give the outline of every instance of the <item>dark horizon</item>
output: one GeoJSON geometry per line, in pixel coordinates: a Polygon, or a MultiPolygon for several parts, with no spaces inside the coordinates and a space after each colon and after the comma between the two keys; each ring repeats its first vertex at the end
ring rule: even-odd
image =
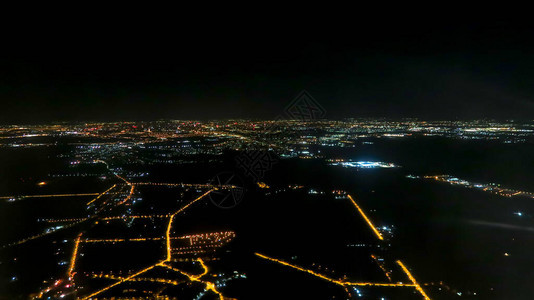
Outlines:
{"type": "Polygon", "coordinates": [[[346,118],[328,118],[308,120],[292,119],[277,119],[273,118],[269,119],[251,118],[231,118],[209,119],[165,119],[125,120],[74,120],[30,122],[6,123],[0,123],[0,126],[32,126],[65,125],[70,125],[93,124],[100,123],[105,124],[136,123],[169,122],[173,121],[196,122],[204,123],[209,122],[219,122],[242,121],[256,123],[274,121],[282,121],[307,122],[313,123],[321,121],[348,122],[352,120],[361,122],[372,121],[397,122],[406,122],[410,121],[417,122],[464,122],[467,124],[474,122],[486,122],[509,123],[513,123],[525,125],[534,123],[534,119],[520,119],[516,118],[512,119],[482,118],[477,118],[469,119],[465,118],[449,119],[442,119],[438,118],[434,119],[430,119],[403,117],[390,118],[386,117],[360,117],[354,118],[348,117],[346,118]]]}
{"type": "Polygon", "coordinates": [[[24,124],[57,122],[176,119],[206,120],[213,119],[274,119],[302,90],[306,90],[325,108],[327,119],[358,118],[416,118],[433,120],[480,119],[517,119],[532,120],[534,111],[534,31],[527,25],[504,19],[484,20],[455,20],[428,17],[421,19],[371,19],[345,20],[327,25],[320,24],[292,27],[282,22],[275,24],[260,21],[246,23],[253,34],[243,30],[241,24],[223,23],[214,28],[206,25],[190,30],[180,28],[181,22],[155,32],[146,27],[140,33],[135,26],[127,29],[115,27],[85,25],[62,28],[53,35],[45,35],[47,28],[34,28],[7,41],[0,60],[0,98],[4,104],[0,117],[0,124],[24,124]]]}

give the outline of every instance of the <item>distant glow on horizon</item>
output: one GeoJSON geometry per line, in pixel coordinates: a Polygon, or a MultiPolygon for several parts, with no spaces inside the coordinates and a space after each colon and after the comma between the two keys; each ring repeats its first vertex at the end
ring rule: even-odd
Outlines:
{"type": "Polygon", "coordinates": [[[389,163],[377,161],[350,161],[338,160],[335,160],[331,161],[330,165],[335,166],[340,166],[348,168],[368,169],[373,168],[395,168],[400,167],[392,163],[389,163]]]}

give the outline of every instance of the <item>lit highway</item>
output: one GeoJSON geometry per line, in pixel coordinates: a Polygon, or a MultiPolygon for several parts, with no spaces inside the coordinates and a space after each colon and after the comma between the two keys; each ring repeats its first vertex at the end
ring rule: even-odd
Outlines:
{"type": "MultiPolygon", "coordinates": [[[[307,273],[313,276],[343,287],[350,286],[356,286],[391,287],[411,287],[416,289],[425,300],[430,300],[430,299],[421,286],[415,279],[411,273],[403,263],[399,259],[396,262],[411,282],[411,284],[407,284],[399,282],[393,284],[391,277],[391,272],[384,267],[383,263],[379,262],[376,256],[372,255],[372,259],[376,262],[387,278],[391,282],[356,282],[332,278],[316,271],[292,264],[282,260],[259,253],[255,253],[255,255],[263,259],[307,273]]],[[[378,230],[364,212],[358,205],[351,195],[346,196],[357,209],[360,215],[366,222],[378,239],[380,241],[385,240],[378,230]]]]}
{"type": "MultiPolygon", "coordinates": [[[[221,300],[226,299],[218,290],[215,284],[209,281],[200,279],[210,271],[202,259],[198,258],[197,261],[201,264],[203,271],[202,273],[194,275],[183,271],[170,265],[172,258],[172,248],[171,244],[172,238],[171,234],[173,221],[177,215],[184,211],[198,201],[204,198],[214,190],[212,189],[203,194],[168,216],[167,228],[165,234],[165,240],[167,252],[165,259],[162,260],[139,271],[127,277],[119,277],[108,275],[102,275],[97,277],[101,278],[105,278],[118,280],[116,282],[90,294],[80,299],[90,299],[116,286],[128,281],[150,281],[173,285],[177,285],[180,283],[176,281],[154,278],[146,278],[138,279],[139,276],[157,267],[163,267],[172,270],[188,277],[191,282],[199,282],[205,285],[206,291],[210,291],[217,295],[221,300]]],[[[110,239],[102,242],[114,242],[114,240],[110,239]]],[[[80,241],[78,237],[77,244],[80,241]]],[[[125,241],[120,239],[116,241],[125,241]]],[[[73,261],[75,261],[75,257],[74,255],[73,261]]]]}

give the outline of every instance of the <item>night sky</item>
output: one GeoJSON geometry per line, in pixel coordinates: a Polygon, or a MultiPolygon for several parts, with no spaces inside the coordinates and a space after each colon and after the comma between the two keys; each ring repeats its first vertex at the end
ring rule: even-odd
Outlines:
{"type": "Polygon", "coordinates": [[[525,24],[505,19],[476,20],[464,18],[363,17],[365,13],[339,16],[335,22],[327,20],[324,16],[301,14],[279,17],[237,19],[232,16],[182,19],[182,12],[175,19],[151,17],[150,21],[138,15],[110,24],[98,18],[76,23],[76,15],[64,22],[50,22],[20,23],[3,38],[0,60],[0,123],[37,123],[61,121],[98,121],[176,119],[275,118],[301,90],[306,90],[326,109],[326,118],[371,117],[446,119],[494,118],[501,119],[534,119],[534,30],[525,24]]]}

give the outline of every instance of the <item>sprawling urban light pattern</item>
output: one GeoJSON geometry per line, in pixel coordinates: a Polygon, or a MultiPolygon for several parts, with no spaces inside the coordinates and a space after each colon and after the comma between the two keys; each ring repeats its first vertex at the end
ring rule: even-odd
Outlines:
{"type": "MultiPolygon", "coordinates": [[[[163,267],[180,273],[186,276],[190,281],[204,283],[206,291],[211,291],[217,295],[218,295],[219,299],[224,300],[225,298],[217,289],[216,285],[212,282],[200,279],[210,271],[201,258],[196,259],[201,264],[203,271],[201,274],[193,275],[168,265],[172,260],[171,234],[173,221],[176,216],[188,208],[193,204],[202,199],[215,189],[211,189],[187,204],[169,216],[169,218],[165,235],[167,253],[166,258],[127,277],[121,277],[101,276],[103,277],[112,279],[114,278],[118,280],[118,281],[99,290],[81,299],[89,299],[125,282],[138,280],[143,281],[150,281],[177,285],[178,282],[169,280],[153,278],[143,278],[142,280],[137,278],[140,275],[156,267],[163,267]]],[[[191,238],[192,236],[187,237],[191,238]]]]}
{"type": "MultiPolygon", "coordinates": [[[[133,196],[136,186],[144,185],[151,186],[210,188],[209,190],[171,214],[163,214],[128,216],[112,216],[100,217],[96,214],[85,218],[48,219],[39,220],[51,223],[62,222],[70,222],[63,226],[57,226],[42,234],[25,239],[14,244],[22,243],[56,231],[63,228],[67,228],[83,222],[96,216],[95,220],[145,219],[162,218],[168,219],[164,237],[146,237],[123,239],[119,238],[101,239],[82,239],[82,232],[74,239],[74,246],[67,274],[69,285],[74,283],[75,270],[78,253],[82,243],[92,243],[139,242],[155,240],[165,240],[166,248],[166,254],[164,258],[156,263],[148,266],[128,276],[117,276],[110,274],[91,275],[95,278],[105,278],[117,281],[109,285],[81,298],[82,299],[89,299],[101,294],[125,282],[132,281],[149,281],[172,285],[177,285],[184,282],[161,278],[141,277],[139,276],[157,267],[165,268],[186,276],[189,282],[197,282],[203,284],[206,292],[211,291],[221,299],[226,299],[217,288],[216,284],[203,278],[209,273],[209,268],[200,257],[196,260],[202,267],[202,272],[198,274],[191,274],[172,266],[173,256],[191,252],[197,254],[205,252],[207,247],[219,247],[235,237],[235,233],[230,231],[225,232],[197,234],[178,237],[171,237],[173,222],[176,217],[192,205],[202,199],[215,190],[226,188],[226,186],[215,186],[207,184],[159,183],[144,182],[140,183],[133,183],[108,168],[123,184],[115,184],[102,193],[44,195],[21,196],[17,198],[42,197],[97,196],[86,204],[90,206],[105,195],[122,193],[124,198],[113,202],[111,208],[127,203],[133,196]],[[189,239],[190,244],[188,247],[172,248],[172,239],[189,239]],[[127,196],[125,188],[130,187],[127,196]],[[119,191],[113,192],[116,188],[119,191]]],[[[343,287],[347,291],[349,286],[402,287],[414,287],[426,299],[430,299],[408,269],[400,260],[396,262],[412,283],[392,282],[391,272],[386,270],[383,261],[372,255],[390,282],[354,282],[333,278],[309,269],[258,253],[254,253],[260,258],[289,267],[343,287]]],[[[357,203],[352,196],[347,194],[347,196],[379,240],[383,241],[384,237],[357,203]]],[[[394,167],[373,163],[364,163],[356,162],[355,165],[362,167],[394,167]]],[[[39,298],[59,284],[63,280],[57,280],[54,285],[40,292],[39,298]]],[[[111,199],[106,199],[96,213],[103,209],[111,199]]],[[[265,183],[258,183],[258,187],[269,188],[265,183]]],[[[101,163],[108,164],[103,161],[94,161],[101,163]]],[[[345,195],[346,191],[338,194],[345,195]]]]}

